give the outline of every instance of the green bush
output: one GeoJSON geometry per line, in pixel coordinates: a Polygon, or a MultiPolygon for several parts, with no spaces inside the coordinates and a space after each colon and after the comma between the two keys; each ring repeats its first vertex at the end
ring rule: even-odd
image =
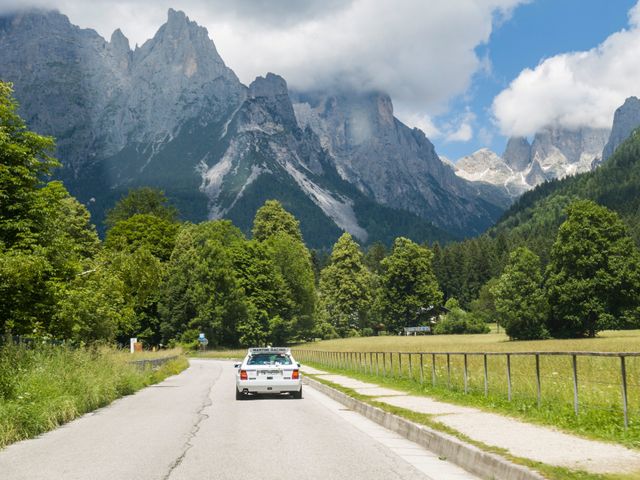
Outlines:
{"type": "Polygon", "coordinates": [[[438,322],[434,329],[434,334],[472,334],[489,333],[490,329],[484,321],[465,311],[461,308],[457,306],[453,306],[450,311],[438,322]]]}

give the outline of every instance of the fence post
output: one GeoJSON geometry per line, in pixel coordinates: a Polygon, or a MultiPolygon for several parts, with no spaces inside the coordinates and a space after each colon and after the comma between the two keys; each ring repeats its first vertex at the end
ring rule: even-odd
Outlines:
{"type": "Polygon", "coordinates": [[[574,392],[574,410],[577,417],[578,414],[579,405],[578,402],[578,387],[577,364],[577,356],[574,354],[572,357],[573,376],[574,392]]]}
{"type": "Polygon", "coordinates": [[[467,355],[466,352],[463,356],[464,364],[464,393],[467,394],[468,392],[468,368],[467,359],[467,355]]]}
{"type": "Polygon", "coordinates": [[[506,354],[507,366],[507,371],[508,391],[508,401],[511,401],[512,397],[512,393],[511,374],[511,361],[510,354],[506,354]]]}
{"type": "Polygon", "coordinates": [[[424,354],[420,353],[420,383],[423,384],[424,382],[423,362],[423,355],[424,354]]]}
{"type": "Polygon", "coordinates": [[[412,365],[412,353],[409,353],[409,376],[411,380],[413,380],[412,365]]]}
{"type": "Polygon", "coordinates": [[[447,382],[448,388],[451,388],[451,377],[450,358],[450,354],[448,353],[446,354],[447,362],[447,372],[448,378],[447,382]]]}
{"type": "Polygon", "coordinates": [[[536,370],[537,394],[537,400],[538,408],[542,407],[541,406],[541,385],[540,364],[540,356],[537,352],[535,356],[536,370]]]}
{"type": "Polygon", "coordinates": [[[436,385],[436,354],[434,353],[432,353],[432,386],[435,387],[436,385]]]}
{"type": "Polygon", "coordinates": [[[403,371],[402,370],[402,353],[400,352],[398,352],[399,358],[398,362],[399,370],[399,378],[402,378],[403,371]]]}
{"type": "Polygon", "coordinates": [[[485,397],[488,396],[488,368],[487,355],[483,354],[484,374],[484,393],[485,397]]]}
{"type": "Polygon", "coordinates": [[[383,358],[383,376],[385,377],[387,376],[386,359],[386,352],[382,352],[383,358]]]}
{"type": "Polygon", "coordinates": [[[393,352],[390,352],[390,377],[392,377],[394,376],[393,361],[393,352]]]}
{"type": "Polygon", "coordinates": [[[380,376],[379,375],[379,353],[377,352],[375,352],[376,364],[376,377],[380,376]]]}
{"type": "Polygon", "coordinates": [[[626,430],[628,427],[628,416],[627,393],[627,379],[626,372],[625,355],[620,355],[621,377],[622,399],[623,406],[624,426],[626,430]]]}

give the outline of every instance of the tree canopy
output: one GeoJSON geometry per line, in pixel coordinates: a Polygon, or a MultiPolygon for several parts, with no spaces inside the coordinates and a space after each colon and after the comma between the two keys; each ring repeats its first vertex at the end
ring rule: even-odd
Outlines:
{"type": "Polygon", "coordinates": [[[551,261],[547,270],[548,279],[547,284],[550,307],[549,329],[554,336],[566,337],[581,336],[593,336],[602,329],[638,325],[640,318],[640,254],[629,234],[628,230],[617,214],[588,200],[576,201],[567,208],[567,220],[561,225],[551,251],[551,261]]]}

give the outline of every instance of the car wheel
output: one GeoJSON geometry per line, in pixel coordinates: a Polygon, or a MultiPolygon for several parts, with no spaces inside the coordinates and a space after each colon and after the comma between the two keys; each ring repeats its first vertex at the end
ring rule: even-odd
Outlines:
{"type": "Polygon", "coordinates": [[[299,391],[295,392],[292,392],[292,397],[295,399],[302,399],[302,386],[299,391]]]}
{"type": "Polygon", "coordinates": [[[236,394],[236,400],[244,400],[245,398],[245,394],[241,392],[236,388],[235,390],[236,394]]]}

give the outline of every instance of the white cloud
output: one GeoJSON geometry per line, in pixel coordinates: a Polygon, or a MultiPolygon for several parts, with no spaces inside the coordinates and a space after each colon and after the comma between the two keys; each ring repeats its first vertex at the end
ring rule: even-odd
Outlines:
{"type": "Polygon", "coordinates": [[[474,48],[488,41],[494,24],[508,18],[514,6],[530,0],[202,0],[92,0],[0,0],[0,10],[27,6],[57,7],[79,26],[93,28],[107,38],[119,26],[132,42],[140,44],[150,37],[164,21],[168,7],[183,9],[190,18],[207,27],[225,61],[245,83],[268,71],[282,74],[292,87],[302,89],[323,87],[333,83],[379,89],[389,93],[398,107],[408,112],[435,115],[443,113],[449,101],[467,90],[474,74],[487,68],[487,60],[478,58],[474,48]]]}
{"type": "Polygon", "coordinates": [[[473,138],[473,129],[470,124],[465,122],[466,123],[462,123],[458,129],[447,136],[446,140],[449,142],[467,142],[473,138]]]}
{"type": "Polygon", "coordinates": [[[568,128],[577,128],[585,126],[610,128],[615,110],[628,96],[640,94],[640,2],[629,11],[629,28],[613,34],[597,47],[588,51],[567,53],[546,59],[533,69],[525,69],[510,85],[495,98],[492,107],[493,114],[500,129],[506,135],[527,136],[546,126],[560,126],[568,128]]]}

